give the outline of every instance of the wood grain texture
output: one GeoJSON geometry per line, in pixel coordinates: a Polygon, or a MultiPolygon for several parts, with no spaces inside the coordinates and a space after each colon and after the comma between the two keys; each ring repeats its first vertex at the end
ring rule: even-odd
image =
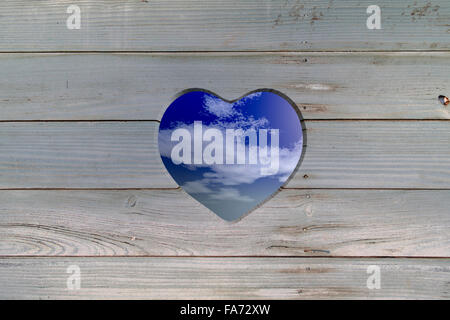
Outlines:
{"type": "Polygon", "coordinates": [[[428,122],[412,121],[306,121],[307,145],[304,160],[296,174],[287,185],[288,187],[343,188],[450,188],[450,165],[448,161],[450,157],[450,121],[432,121],[428,122]]]}
{"type": "Polygon", "coordinates": [[[0,299],[126,299],[222,299],[342,299],[346,298],[371,299],[381,298],[398,299],[450,299],[450,259],[333,259],[319,258],[315,259],[293,258],[158,258],[0,258],[0,285],[0,299]],[[67,268],[71,265],[79,266],[81,273],[81,290],[67,290],[67,268]],[[366,284],[368,276],[367,267],[371,265],[379,265],[381,273],[381,289],[369,290],[366,284]]]}
{"type": "MultiPolygon", "coordinates": [[[[157,147],[157,133],[158,123],[154,122],[12,122],[0,123],[0,189],[35,188],[171,188],[178,187],[163,167],[157,147]]],[[[306,148],[302,165],[286,186],[292,188],[407,188],[450,189],[450,122],[446,121],[306,121],[306,148]]]]}
{"type": "Polygon", "coordinates": [[[158,122],[78,122],[74,123],[58,122],[21,122],[19,123],[0,123],[0,130],[0,188],[102,188],[106,187],[119,188],[132,187],[136,188],[152,186],[159,187],[177,187],[165,171],[159,153],[156,139],[158,126],[158,122]]]}
{"type": "Polygon", "coordinates": [[[368,0],[361,1],[355,0],[342,1],[324,0],[295,1],[289,0],[265,0],[237,1],[199,0],[187,2],[180,0],[175,1],[107,0],[98,1],[82,0],[75,2],[81,9],[81,30],[67,30],[66,21],[69,16],[66,12],[68,6],[74,4],[71,0],[48,0],[44,1],[4,0],[0,5],[2,16],[0,20],[0,51],[187,51],[285,50],[450,50],[449,34],[450,6],[448,0],[418,0],[398,1],[380,0],[376,3],[382,9],[382,30],[367,30],[366,23],[368,16],[365,9],[374,3],[368,0]]]}
{"type": "Polygon", "coordinates": [[[0,54],[0,70],[9,76],[0,78],[0,120],[159,120],[175,95],[188,88],[202,88],[210,90],[227,99],[235,99],[257,88],[270,88],[278,90],[289,96],[297,105],[305,119],[450,119],[450,109],[439,103],[438,96],[442,94],[449,95],[450,53],[391,53],[378,53],[209,53],[145,54],[0,54]]]}
{"type": "Polygon", "coordinates": [[[229,0],[159,1],[126,0],[76,1],[81,8],[81,30],[66,29],[67,9],[73,0],[5,0],[0,2],[0,188],[0,289],[0,299],[128,298],[179,299],[320,299],[365,298],[450,299],[450,146],[449,108],[437,103],[438,94],[449,95],[450,51],[450,5],[448,0],[376,1],[382,11],[382,30],[366,30],[367,8],[373,1],[293,0],[229,0]],[[162,165],[157,146],[158,121],[174,96],[182,90],[194,87],[205,88],[232,100],[251,90],[270,87],[286,94],[299,106],[305,120],[306,150],[302,165],[285,189],[242,220],[229,224],[211,213],[177,187],[162,165]],[[368,265],[381,267],[381,290],[368,290],[366,285],[368,265]],[[81,267],[81,291],[67,290],[68,265],[81,267]]]}
{"type": "Polygon", "coordinates": [[[420,190],[410,191],[388,190],[283,190],[272,199],[240,221],[232,223],[222,220],[180,190],[140,190],[102,191],[67,190],[23,191],[0,191],[0,255],[43,256],[161,256],[369,256],[450,257],[450,218],[447,211],[450,206],[450,191],[420,190]]]}

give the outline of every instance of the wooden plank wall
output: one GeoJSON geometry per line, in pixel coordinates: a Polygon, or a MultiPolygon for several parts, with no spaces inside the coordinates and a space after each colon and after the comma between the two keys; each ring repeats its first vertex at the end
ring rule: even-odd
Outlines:
{"type": "Polygon", "coordinates": [[[204,0],[180,1],[102,0],[59,1],[3,0],[0,7],[0,298],[200,298],[321,298],[450,298],[450,107],[439,104],[438,95],[450,95],[450,4],[448,0],[412,1],[263,0],[233,1],[204,0]],[[237,223],[223,221],[185,194],[165,171],[157,151],[157,128],[164,110],[178,92],[191,87],[208,89],[231,100],[257,88],[272,88],[287,94],[297,105],[304,119],[306,152],[301,166],[287,185],[268,202],[237,223]],[[366,29],[367,6],[377,4],[382,8],[382,30],[366,29]],[[81,30],[66,29],[67,7],[74,3],[81,7],[81,30]],[[368,265],[381,267],[381,289],[369,290],[366,285],[368,265]],[[68,266],[79,265],[81,272],[81,290],[67,290],[68,266]]]}

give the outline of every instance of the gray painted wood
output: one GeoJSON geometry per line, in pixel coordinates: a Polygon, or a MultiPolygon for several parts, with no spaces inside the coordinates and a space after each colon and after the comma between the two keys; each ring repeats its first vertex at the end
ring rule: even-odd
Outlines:
{"type": "Polygon", "coordinates": [[[307,144],[304,160],[293,179],[288,183],[287,187],[345,188],[450,188],[450,165],[447,161],[450,157],[450,122],[445,121],[314,121],[306,122],[307,144]]]}
{"type": "Polygon", "coordinates": [[[0,255],[59,256],[141,256],[145,255],[160,256],[369,256],[450,257],[450,218],[447,211],[450,206],[450,191],[426,190],[283,190],[268,202],[238,222],[230,223],[222,220],[180,190],[132,190],[110,191],[56,190],[24,191],[0,191],[0,255]]]}
{"type": "Polygon", "coordinates": [[[272,88],[285,93],[296,103],[305,119],[450,119],[450,108],[439,103],[438,95],[449,95],[450,54],[446,52],[424,53],[384,53],[233,53],[124,54],[0,54],[0,68],[7,76],[0,78],[0,120],[159,120],[175,95],[188,88],[202,88],[210,90],[227,99],[235,99],[257,88],[272,88]]]}
{"type": "Polygon", "coordinates": [[[450,6],[447,0],[377,1],[382,9],[382,30],[370,31],[365,28],[367,1],[311,1],[271,0],[229,1],[196,0],[191,2],[126,0],[76,1],[82,10],[82,30],[67,30],[65,23],[72,0],[55,1],[4,0],[0,4],[0,119],[0,172],[0,189],[43,189],[47,190],[1,190],[0,200],[0,298],[179,298],[288,298],[450,298],[449,217],[449,121],[356,121],[360,119],[449,120],[449,109],[436,102],[439,94],[449,95],[449,52],[436,52],[450,49],[450,6]],[[166,173],[159,158],[156,140],[157,122],[26,122],[32,120],[158,120],[176,93],[190,87],[202,87],[231,100],[257,88],[270,87],[288,94],[298,105],[306,121],[307,149],[301,168],[287,188],[244,219],[233,224],[222,221],[185,194],[166,173]],[[69,292],[66,287],[68,265],[81,266],[82,290],[69,292]],[[380,265],[382,273],[382,289],[367,290],[367,265],[380,265]],[[69,52],[107,51],[103,54],[69,54],[69,52]],[[309,121],[314,120],[351,119],[355,121],[309,121]],[[185,256],[231,256],[227,257],[191,258],[185,256]]]}
{"type": "Polygon", "coordinates": [[[371,299],[381,298],[406,299],[450,299],[450,259],[333,259],[321,258],[315,259],[291,258],[149,258],[0,258],[0,283],[2,287],[0,299],[16,299],[20,298],[33,299],[124,299],[128,298],[139,299],[285,299],[342,299],[346,298],[371,299]],[[67,282],[69,275],[66,271],[70,265],[79,265],[81,277],[81,290],[67,290],[67,282]],[[381,289],[367,289],[367,268],[372,265],[379,265],[381,277],[381,289]]]}
{"type": "Polygon", "coordinates": [[[165,172],[158,150],[156,138],[158,122],[20,122],[18,123],[0,123],[0,188],[102,188],[106,187],[119,188],[132,187],[136,188],[152,186],[159,187],[176,187],[175,183],[165,172]]]}
{"type": "Polygon", "coordinates": [[[0,51],[97,51],[101,50],[128,51],[142,50],[149,51],[174,51],[293,50],[450,50],[449,32],[450,6],[448,0],[412,0],[402,1],[376,0],[382,11],[382,30],[368,30],[366,26],[367,15],[366,8],[375,2],[352,0],[344,1],[322,0],[295,1],[289,0],[276,0],[226,1],[202,0],[190,1],[188,6],[183,0],[172,1],[110,0],[95,1],[49,0],[43,1],[3,0],[0,5],[0,51]],[[66,19],[70,16],[66,12],[67,7],[73,4],[80,5],[82,17],[80,30],[67,30],[66,19]]]}
{"type": "MultiPolygon", "coordinates": [[[[157,122],[122,122],[11,122],[0,123],[0,189],[29,188],[161,188],[178,187],[163,167],[157,148],[157,122]]],[[[292,188],[419,188],[450,189],[450,146],[450,122],[446,121],[306,121],[306,146],[304,160],[295,175],[286,185],[292,188]]]]}

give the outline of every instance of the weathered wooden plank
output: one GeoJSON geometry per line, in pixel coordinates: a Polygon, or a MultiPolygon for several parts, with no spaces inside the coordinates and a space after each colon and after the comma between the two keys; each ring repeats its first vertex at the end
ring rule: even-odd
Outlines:
{"type": "Polygon", "coordinates": [[[106,187],[121,188],[136,188],[152,186],[157,187],[176,187],[175,183],[166,173],[159,154],[156,137],[158,126],[158,122],[31,122],[21,122],[17,123],[0,123],[0,188],[102,188],[106,187]]]}
{"type": "MultiPolygon", "coordinates": [[[[157,122],[122,122],[0,122],[0,189],[25,188],[160,188],[177,187],[163,166],[157,148],[157,122]]],[[[304,159],[296,174],[287,186],[293,188],[415,188],[448,189],[450,185],[450,145],[450,122],[446,121],[306,121],[306,145],[304,159]]]]}
{"type": "Polygon", "coordinates": [[[0,5],[2,16],[0,20],[0,51],[71,51],[126,50],[189,51],[276,50],[429,50],[450,49],[449,32],[450,6],[448,0],[414,0],[400,1],[379,0],[375,3],[382,8],[382,30],[367,30],[366,21],[369,16],[366,12],[368,6],[373,5],[373,1],[363,0],[334,1],[330,0],[312,0],[302,1],[280,0],[223,1],[203,0],[190,1],[188,7],[183,0],[174,1],[108,0],[97,1],[80,0],[75,3],[70,0],[29,1],[25,0],[3,0],[0,5]],[[68,6],[74,4],[81,8],[81,30],[69,30],[66,26],[68,6]]]}
{"type": "Polygon", "coordinates": [[[428,53],[384,53],[248,53],[118,54],[0,54],[0,70],[9,76],[0,77],[0,120],[126,120],[159,119],[176,94],[188,88],[204,88],[213,91],[227,99],[235,99],[256,88],[273,88],[286,94],[297,104],[305,119],[450,119],[450,109],[439,103],[438,95],[449,95],[450,54],[442,52],[428,53]]]}
{"type": "Polygon", "coordinates": [[[335,121],[310,121],[306,123],[307,139],[307,145],[304,160],[296,174],[287,185],[289,187],[340,188],[450,188],[450,165],[447,161],[450,157],[450,122],[446,121],[335,121]]]}
{"type": "Polygon", "coordinates": [[[400,299],[450,299],[450,259],[354,259],[300,258],[140,258],[0,258],[0,298],[5,299],[130,299],[284,299],[342,299],[346,298],[371,299],[381,298],[400,299]],[[79,267],[81,277],[80,290],[67,290],[67,282],[70,275],[66,271],[71,264],[79,267]],[[380,289],[367,289],[368,267],[375,265],[380,268],[380,289]]]}
{"type": "Polygon", "coordinates": [[[130,256],[150,255],[181,256],[379,256],[450,257],[450,218],[447,211],[450,206],[450,191],[424,190],[409,191],[391,190],[284,190],[248,216],[235,223],[223,221],[180,190],[160,190],[144,191],[134,190],[106,191],[60,190],[28,191],[0,191],[0,255],[59,256],[130,256]]]}

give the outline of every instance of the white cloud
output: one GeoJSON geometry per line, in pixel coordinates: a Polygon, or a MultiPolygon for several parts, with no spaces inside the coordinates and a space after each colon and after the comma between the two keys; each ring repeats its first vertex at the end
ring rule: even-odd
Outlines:
{"type": "Polygon", "coordinates": [[[241,114],[239,114],[231,120],[227,121],[228,120],[217,120],[210,125],[223,130],[228,129],[237,129],[248,130],[252,129],[256,130],[258,129],[267,128],[269,122],[265,117],[257,119],[253,117],[248,117],[248,118],[241,114]]]}
{"type": "Polygon", "coordinates": [[[280,167],[277,176],[279,177],[279,181],[283,183],[288,179],[292,172],[296,167],[301,156],[302,147],[303,141],[299,140],[292,149],[284,148],[279,149],[280,162],[279,160],[280,167]]]}
{"type": "MultiPolygon", "coordinates": [[[[205,110],[217,116],[217,120],[208,125],[203,124],[203,132],[210,128],[220,129],[225,137],[225,129],[259,130],[268,127],[269,122],[265,117],[256,119],[252,117],[247,117],[233,107],[243,105],[249,100],[261,96],[262,92],[255,92],[232,104],[224,101],[216,97],[205,95],[204,102],[204,106],[205,110]]],[[[186,183],[182,188],[200,191],[197,193],[206,193],[209,184],[216,184],[224,186],[230,186],[242,184],[250,184],[263,177],[268,177],[261,175],[261,168],[265,166],[260,164],[256,165],[198,165],[184,165],[190,169],[195,170],[196,168],[203,167],[209,168],[211,172],[205,173],[202,180],[195,181],[186,183]]],[[[281,183],[285,182],[297,165],[301,153],[302,141],[300,140],[291,148],[279,148],[279,171],[271,177],[278,179],[281,183]]],[[[170,158],[172,147],[176,144],[170,140],[173,129],[159,131],[159,146],[161,155],[170,158]]],[[[183,128],[189,131],[193,138],[193,124],[188,125],[181,122],[176,124],[176,128],[183,128]]],[[[193,159],[194,148],[190,148],[192,153],[191,158],[193,159]]],[[[231,146],[225,145],[225,148],[236,147],[235,145],[231,146]]],[[[229,153],[225,149],[224,154],[229,153]]]]}
{"type": "Polygon", "coordinates": [[[231,104],[218,98],[213,97],[209,95],[205,95],[204,98],[204,106],[206,110],[210,113],[215,115],[220,118],[227,117],[229,117],[235,114],[236,114],[236,112],[233,108],[233,104],[231,104]]]}
{"type": "Polygon", "coordinates": [[[245,195],[241,195],[238,189],[232,188],[220,188],[219,192],[217,193],[212,194],[209,196],[211,199],[218,200],[226,200],[235,201],[248,202],[252,202],[255,200],[250,197],[245,195]]]}
{"type": "Polygon", "coordinates": [[[207,193],[211,193],[212,191],[211,189],[207,187],[205,181],[203,180],[198,180],[194,181],[191,181],[187,182],[182,186],[184,190],[188,191],[190,193],[196,193],[198,194],[203,193],[201,194],[207,193]]]}
{"type": "Polygon", "coordinates": [[[250,100],[257,98],[261,96],[262,92],[256,92],[246,96],[239,100],[232,103],[227,102],[217,97],[209,95],[205,95],[203,103],[204,103],[204,109],[210,113],[215,115],[219,118],[226,118],[233,117],[237,119],[233,119],[233,123],[238,119],[243,121],[244,119],[242,112],[236,110],[235,106],[241,106],[245,104],[250,100]]]}
{"type": "Polygon", "coordinates": [[[204,178],[208,179],[212,183],[222,184],[223,185],[228,186],[244,184],[250,184],[254,182],[259,178],[263,177],[260,173],[260,165],[215,165],[210,167],[211,172],[204,173],[204,178]]]}
{"type": "MultiPolygon", "coordinates": [[[[243,184],[250,184],[263,177],[270,177],[261,175],[261,167],[267,167],[260,164],[256,165],[240,165],[236,164],[230,165],[217,165],[193,164],[184,166],[194,171],[196,168],[205,167],[209,168],[212,172],[205,173],[203,177],[208,180],[207,183],[214,183],[229,186],[243,184]]],[[[302,141],[300,140],[291,148],[279,148],[279,171],[271,177],[276,178],[282,183],[286,181],[298,163],[301,154],[302,146],[302,141]]],[[[159,134],[159,144],[161,155],[170,158],[172,148],[175,142],[171,142],[170,137],[172,130],[162,130],[159,134]]],[[[185,128],[193,135],[193,124],[189,125],[181,125],[176,128],[185,128]]],[[[213,125],[207,126],[203,125],[203,132],[209,128],[218,128],[213,125]]],[[[236,148],[236,145],[229,146],[225,145],[224,154],[228,154],[226,148],[236,148]]],[[[192,160],[194,149],[191,148],[192,156],[192,160]]],[[[235,157],[237,156],[237,152],[235,152],[235,157]]],[[[247,150],[248,153],[248,145],[247,150]]]]}
{"type": "MultiPolygon", "coordinates": [[[[214,165],[209,167],[212,172],[204,173],[204,178],[208,179],[210,183],[215,183],[229,186],[243,184],[249,184],[254,183],[257,179],[270,176],[265,176],[261,175],[261,165],[250,165],[214,165]]],[[[282,184],[286,181],[296,167],[301,155],[302,142],[300,140],[292,149],[284,148],[279,148],[279,169],[277,173],[271,176],[278,179],[282,184]]]]}
{"type": "Polygon", "coordinates": [[[239,100],[234,102],[233,105],[238,106],[240,106],[244,104],[249,100],[251,100],[259,97],[263,94],[262,93],[260,90],[259,92],[255,92],[242,98],[239,100]]]}

